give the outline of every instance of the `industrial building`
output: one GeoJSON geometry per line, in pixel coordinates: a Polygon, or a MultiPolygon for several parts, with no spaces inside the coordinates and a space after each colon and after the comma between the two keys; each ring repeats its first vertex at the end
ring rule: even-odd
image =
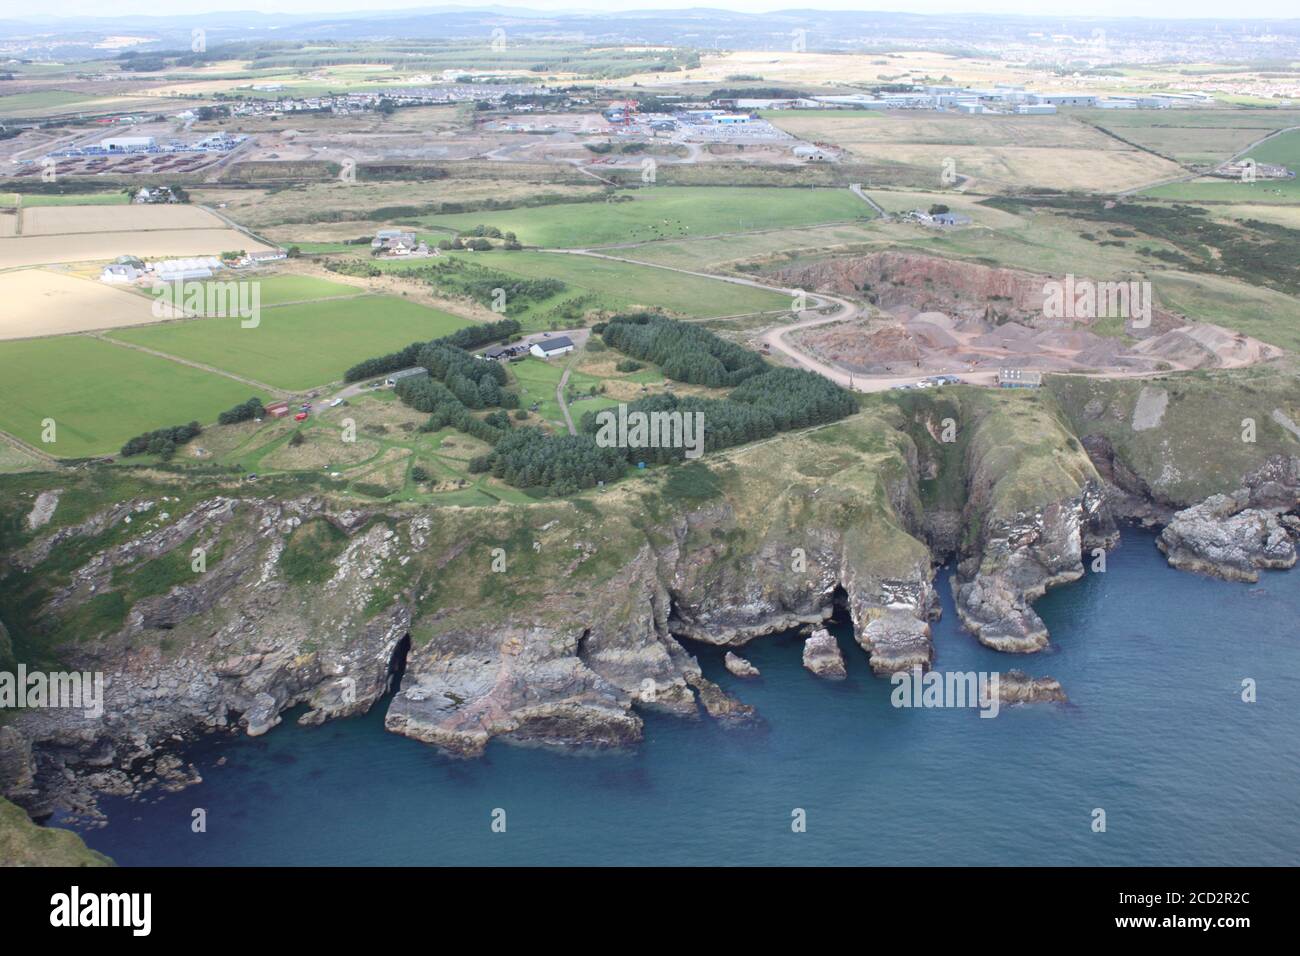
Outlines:
{"type": "Polygon", "coordinates": [[[1036,388],[1042,385],[1042,372],[1015,368],[1003,368],[998,370],[996,378],[998,387],[1003,388],[1036,388]]]}
{"type": "Polygon", "coordinates": [[[113,137],[100,140],[99,147],[110,152],[127,152],[144,151],[155,147],[156,141],[154,137],[138,136],[134,137],[113,137]]]}

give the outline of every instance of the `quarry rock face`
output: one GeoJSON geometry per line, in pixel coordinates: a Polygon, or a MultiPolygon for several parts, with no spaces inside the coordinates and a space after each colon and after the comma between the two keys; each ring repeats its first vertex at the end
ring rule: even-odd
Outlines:
{"type": "MultiPolygon", "coordinates": [[[[883,309],[908,313],[940,312],[958,319],[981,319],[996,325],[1012,321],[1040,329],[1074,326],[1078,320],[1071,318],[1052,319],[1044,316],[1045,283],[1062,278],[911,252],[890,251],[829,259],[777,272],[782,283],[845,295],[864,296],[883,309]]],[[[1183,317],[1154,306],[1150,326],[1128,329],[1139,337],[1158,334],[1186,324],[1183,317]]]]}
{"type": "Polygon", "coordinates": [[[1296,544],[1293,535],[1275,512],[1250,507],[1250,492],[1244,489],[1234,494],[1212,496],[1200,504],[1176,513],[1157,539],[1157,544],[1172,567],[1232,580],[1254,582],[1258,580],[1260,570],[1290,568],[1296,564],[1296,544]]]}

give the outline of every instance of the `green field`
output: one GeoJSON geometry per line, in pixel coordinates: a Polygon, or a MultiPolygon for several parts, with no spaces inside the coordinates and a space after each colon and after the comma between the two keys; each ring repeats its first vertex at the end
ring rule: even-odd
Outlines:
{"type": "Polygon", "coordinates": [[[1217,178],[1202,178],[1190,182],[1170,184],[1149,189],[1141,193],[1142,197],[1186,202],[1218,202],[1236,204],[1285,204],[1300,203],[1300,178],[1281,180],[1259,180],[1249,183],[1217,178]]]}
{"type": "Polygon", "coordinates": [[[1103,128],[1128,141],[1184,163],[1209,165],[1223,162],[1275,130],[1300,125],[1300,110],[1210,109],[1172,109],[1168,110],[1080,110],[1076,115],[1103,128]]]}
{"type": "Polygon", "coordinates": [[[155,428],[192,421],[212,422],[219,412],[249,398],[251,387],[228,378],[82,335],[49,338],[0,343],[0,365],[6,372],[0,379],[0,428],[57,457],[70,458],[115,452],[124,440],[155,428]],[[42,444],[42,421],[50,417],[56,422],[56,442],[42,444]]]}
{"type": "MultiPolygon", "coordinates": [[[[1277,180],[1259,179],[1253,183],[1208,177],[1185,183],[1177,183],[1153,188],[1143,192],[1144,196],[1185,201],[1282,204],[1300,202],[1300,175],[1289,179],[1277,180]]],[[[1300,131],[1292,131],[1273,138],[1250,150],[1247,155],[1258,162],[1285,166],[1294,172],[1300,172],[1300,131]]]]}
{"type": "MultiPolygon", "coordinates": [[[[686,317],[704,318],[789,309],[790,299],[782,294],[699,276],[688,275],[633,263],[571,254],[521,251],[510,252],[463,253],[476,264],[523,277],[560,279],[567,287],[563,293],[518,311],[510,310],[506,314],[523,322],[525,329],[570,328],[580,321],[584,310],[601,309],[618,311],[641,307],[661,309],[686,317]]],[[[393,263],[380,265],[388,271],[401,271],[403,264],[393,263]]]]}
{"type": "MultiPolygon", "coordinates": [[[[257,282],[260,304],[265,307],[342,297],[365,295],[365,290],[359,287],[310,276],[290,275],[278,275],[264,278],[244,279],[239,281],[257,282]]],[[[158,292],[166,301],[171,302],[175,291],[174,286],[168,285],[160,288],[158,292]]],[[[204,286],[221,285],[228,280],[218,279],[204,286]]],[[[189,294],[187,289],[181,297],[189,294]]]]}
{"type": "Polygon", "coordinates": [[[412,342],[440,337],[472,323],[466,319],[389,296],[367,296],[264,308],[257,328],[243,328],[238,317],[186,320],[115,331],[111,337],[218,368],[279,388],[297,391],[339,380],[346,368],[363,359],[398,349],[412,342]]]}
{"type": "Polygon", "coordinates": [[[1273,138],[1249,151],[1249,156],[1260,162],[1281,164],[1295,171],[1300,167],[1300,131],[1292,131],[1273,138]]]}
{"type": "Polygon", "coordinates": [[[127,193],[116,192],[56,194],[26,193],[0,193],[0,207],[13,208],[17,206],[20,200],[23,207],[28,208],[47,206],[80,205],[120,205],[129,204],[131,200],[127,193]]]}
{"type": "Polygon", "coordinates": [[[722,234],[872,217],[870,208],[846,189],[812,188],[719,187],[712,188],[656,186],[618,195],[631,197],[631,201],[577,203],[422,218],[428,228],[467,231],[482,223],[515,233],[524,244],[552,248],[572,248],[722,234]]]}

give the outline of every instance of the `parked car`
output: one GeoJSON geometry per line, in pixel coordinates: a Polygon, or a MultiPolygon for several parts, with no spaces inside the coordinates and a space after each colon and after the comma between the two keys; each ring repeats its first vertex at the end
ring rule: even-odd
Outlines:
{"type": "Polygon", "coordinates": [[[294,420],[300,422],[305,420],[309,417],[307,412],[301,411],[294,416],[294,420]]]}

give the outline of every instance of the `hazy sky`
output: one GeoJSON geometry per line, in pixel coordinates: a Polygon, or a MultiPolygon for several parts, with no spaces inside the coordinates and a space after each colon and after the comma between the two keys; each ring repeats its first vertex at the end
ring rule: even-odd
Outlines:
{"type": "MultiPolygon", "coordinates": [[[[804,8],[826,10],[885,10],[918,13],[975,12],[1073,16],[1203,17],[1232,19],[1297,17],[1296,0],[1252,0],[1247,4],[1225,4],[1220,0],[1149,0],[1139,5],[1130,0],[802,0],[626,0],[577,0],[506,0],[494,5],[542,10],[598,9],[603,11],[706,7],[756,12],[804,8]]],[[[262,12],[309,13],[352,12],[369,8],[388,10],[414,7],[451,6],[475,7],[475,3],[441,4],[427,0],[170,0],[162,5],[155,0],[116,0],[108,5],[101,0],[46,0],[38,5],[19,9],[16,5],[0,15],[0,19],[27,15],[92,16],[135,14],[168,15],[226,11],[256,10],[262,12]]]]}

